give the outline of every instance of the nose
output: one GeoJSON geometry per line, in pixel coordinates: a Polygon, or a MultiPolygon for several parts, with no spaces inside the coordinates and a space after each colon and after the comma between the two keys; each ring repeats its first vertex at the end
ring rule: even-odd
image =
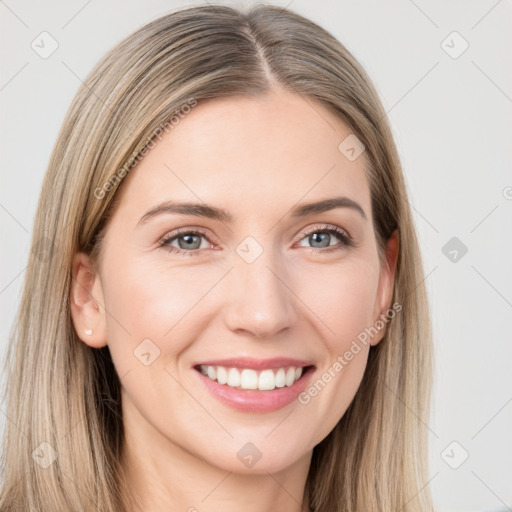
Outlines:
{"type": "Polygon", "coordinates": [[[258,338],[272,339],[285,330],[293,326],[297,319],[295,304],[296,298],[293,294],[288,272],[283,262],[279,263],[268,253],[272,251],[266,251],[254,262],[248,263],[242,259],[236,261],[235,266],[229,277],[229,290],[230,298],[224,310],[226,324],[229,329],[238,334],[248,333],[258,338]]]}

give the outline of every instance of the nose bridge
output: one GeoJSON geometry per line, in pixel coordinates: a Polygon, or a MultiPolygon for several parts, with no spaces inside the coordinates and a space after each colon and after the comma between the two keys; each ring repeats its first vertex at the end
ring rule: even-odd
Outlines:
{"type": "Polygon", "coordinates": [[[225,318],[229,328],[233,330],[245,330],[258,337],[270,337],[291,326],[296,318],[293,295],[287,285],[288,279],[285,264],[280,258],[279,254],[272,250],[271,243],[265,246],[251,237],[247,237],[237,248],[234,257],[234,268],[231,274],[233,292],[227,307],[225,318]]]}

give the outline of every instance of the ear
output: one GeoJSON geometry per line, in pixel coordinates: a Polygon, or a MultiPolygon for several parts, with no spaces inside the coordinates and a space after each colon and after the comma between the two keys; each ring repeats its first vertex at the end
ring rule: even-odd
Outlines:
{"type": "MultiPolygon", "coordinates": [[[[379,280],[377,296],[375,307],[374,316],[375,320],[374,325],[379,325],[379,323],[386,323],[381,319],[381,315],[385,315],[390,308],[394,289],[394,280],[399,249],[399,241],[398,230],[395,229],[386,243],[385,254],[385,260],[381,266],[379,280]]],[[[370,344],[373,346],[380,342],[384,336],[386,329],[385,324],[372,339],[370,344]]]]}
{"type": "Polygon", "coordinates": [[[94,348],[100,348],[107,345],[106,326],[106,319],[102,287],[100,278],[93,265],[90,258],[87,254],[81,252],[74,255],[72,266],[72,280],[70,294],[70,306],[72,318],[78,337],[85,343],[94,348]]]}

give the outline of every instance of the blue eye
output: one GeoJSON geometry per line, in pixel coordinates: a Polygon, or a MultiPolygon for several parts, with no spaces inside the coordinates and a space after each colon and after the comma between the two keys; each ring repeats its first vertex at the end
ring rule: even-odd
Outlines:
{"type": "MultiPolygon", "coordinates": [[[[171,233],[161,241],[160,246],[168,248],[169,252],[181,255],[198,255],[201,245],[202,239],[208,240],[204,232],[191,230],[192,231],[178,230],[172,233],[171,233]],[[178,247],[171,245],[174,241],[178,241],[178,247]]],[[[210,242],[207,246],[212,246],[210,242]]],[[[208,248],[203,246],[202,248],[208,248]]]]}
{"type": "MultiPolygon", "coordinates": [[[[307,229],[300,241],[309,240],[312,248],[317,249],[319,253],[326,253],[342,249],[356,245],[351,236],[344,230],[335,226],[324,225],[320,227],[318,226],[307,229]],[[333,237],[339,239],[340,243],[333,245],[330,243],[333,237]]],[[[166,247],[169,252],[179,255],[187,256],[200,255],[200,249],[212,248],[212,244],[204,231],[198,230],[176,230],[165,237],[160,243],[160,247],[166,247]],[[202,240],[206,240],[206,244],[202,244],[202,240]],[[177,247],[173,244],[177,241],[177,247]]]]}
{"type": "Polygon", "coordinates": [[[320,228],[317,226],[307,230],[306,235],[302,240],[309,240],[310,244],[319,244],[310,246],[313,248],[321,249],[321,252],[329,252],[342,249],[351,246],[355,246],[355,242],[347,232],[335,226],[324,226],[320,228]],[[339,239],[341,243],[333,245],[330,243],[333,237],[339,239]]]}

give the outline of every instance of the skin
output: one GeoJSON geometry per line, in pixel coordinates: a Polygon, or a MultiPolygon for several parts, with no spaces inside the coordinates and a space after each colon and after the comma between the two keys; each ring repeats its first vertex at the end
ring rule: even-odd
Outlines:
{"type": "MultiPolygon", "coordinates": [[[[378,258],[364,156],[350,162],[337,147],[352,131],[317,103],[277,89],[264,97],[218,99],[197,105],[170,133],[165,135],[124,180],[106,234],[99,267],[95,268],[87,255],[78,252],[73,263],[72,316],[79,337],[92,348],[108,345],[121,382],[128,469],[133,489],[142,496],[145,511],[300,511],[301,503],[313,447],[326,437],[343,415],[360,385],[370,348],[368,343],[306,406],[296,401],[271,413],[238,412],[221,403],[203,386],[193,365],[209,359],[245,356],[258,358],[293,357],[315,362],[314,382],[349,348],[353,340],[390,308],[398,245],[396,233],[388,240],[385,265],[378,258]],[[138,224],[146,212],[167,200],[201,202],[223,208],[236,218],[232,223],[202,217],[164,213],[138,224]],[[207,232],[194,256],[172,253],[158,242],[178,228],[202,228],[207,232]],[[353,208],[339,208],[301,218],[290,218],[289,211],[293,206],[342,195],[356,201],[366,213],[366,220],[353,208]],[[341,248],[329,253],[304,230],[327,225],[344,229],[358,246],[345,246],[335,234],[325,244],[341,248]],[[256,239],[264,251],[253,263],[247,263],[235,250],[248,235],[256,239]],[[143,339],[150,339],[161,354],[147,367],[133,353],[143,339]],[[243,466],[236,453],[250,441],[263,455],[251,469],[243,466]]],[[[175,249],[187,251],[183,238],[170,242],[175,249]]],[[[383,337],[384,329],[370,341],[373,346],[383,337]]]]}

